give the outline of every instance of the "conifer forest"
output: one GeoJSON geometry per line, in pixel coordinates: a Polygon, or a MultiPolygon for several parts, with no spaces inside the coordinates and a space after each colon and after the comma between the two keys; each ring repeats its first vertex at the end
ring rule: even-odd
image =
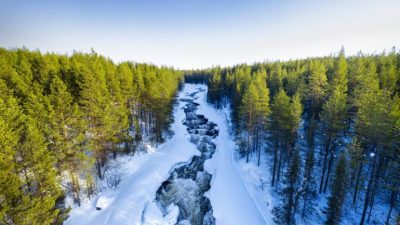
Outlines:
{"type": "Polygon", "coordinates": [[[309,1],[235,0],[148,1],[2,0],[0,4],[0,225],[400,225],[400,0],[309,1]]]}

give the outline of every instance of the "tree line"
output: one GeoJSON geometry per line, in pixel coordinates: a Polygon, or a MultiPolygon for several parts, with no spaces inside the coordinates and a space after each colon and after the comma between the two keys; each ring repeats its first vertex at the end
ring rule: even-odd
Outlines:
{"type": "Polygon", "coordinates": [[[144,138],[156,144],[164,141],[172,120],[172,112],[175,96],[182,78],[182,73],[171,68],[127,62],[117,64],[93,51],[88,54],[75,52],[71,56],[54,54],[43,54],[38,51],[31,51],[24,49],[0,49],[0,205],[0,224],[60,224],[68,213],[62,203],[64,194],[60,181],[68,177],[75,203],[80,204],[81,194],[85,193],[90,198],[96,191],[96,179],[102,179],[104,175],[103,167],[109,157],[116,157],[118,153],[134,153],[137,144],[144,138]]]}
{"type": "MultiPolygon", "coordinates": [[[[367,55],[360,52],[354,56],[346,57],[343,48],[338,54],[329,56],[296,60],[259,63],[252,65],[240,65],[224,68],[217,67],[203,71],[203,78],[198,70],[193,78],[198,83],[202,79],[208,86],[208,101],[218,107],[229,104],[232,110],[233,128],[241,154],[248,161],[253,154],[260,164],[260,154],[266,153],[271,160],[271,184],[282,199],[273,211],[277,224],[295,224],[298,219],[306,220],[312,217],[316,199],[328,194],[327,200],[325,224],[339,224],[345,202],[354,207],[361,206],[359,225],[363,225],[370,220],[378,196],[389,205],[384,224],[393,224],[400,216],[392,214],[398,206],[400,182],[400,55],[394,48],[389,53],[367,55]]],[[[189,75],[187,81],[192,79],[189,75]]]]}

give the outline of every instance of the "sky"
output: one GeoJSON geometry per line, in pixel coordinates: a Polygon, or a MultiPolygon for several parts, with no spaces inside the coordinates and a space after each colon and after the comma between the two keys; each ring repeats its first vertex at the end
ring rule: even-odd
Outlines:
{"type": "Polygon", "coordinates": [[[25,47],[29,49],[64,54],[71,54],[75,51],[89,52],[92,48],[97,52],[117,62],[126,61],[144,62],[184,69],[207,68],[213,66],[229,66],[240,63],[250,63],[266,61],[284,60],[336,54],[343,45],[347,55],[355,54],[361,50],[365,53],[380,53],[384,50],[390,50],[393,46],[400,47],[400,0],[227,0],[114,0],[4,0],[0,0],[0,47],[7,48],[25,47]]]}

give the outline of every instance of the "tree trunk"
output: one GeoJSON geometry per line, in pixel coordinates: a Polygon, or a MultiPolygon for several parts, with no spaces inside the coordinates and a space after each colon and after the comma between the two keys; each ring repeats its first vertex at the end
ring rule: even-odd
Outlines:
{"type": "Polygon", "coordinates": [[[371,173],[370,178],[368,184],[367,191],[365,197],[364,205],[361,218],[360,223],[359,225],[364,225],[366,213],[370,200],[370,196],[372,187],[374,180],[375,176],[376,158],[378,157],[374,157],[373,159],[371,173]]]}
{"type": "Polygon", "coordinates": [[[392,189],[390,203],[390,207],[387,217],[385,225],[389,225],[391,215],[393,207],[395,206],[395,202],[397,197],[397,191],[393,190],[392,189]]]}
{"type": "Polygon", "coordinates": [[[329,181],[330,174],[333,162],[334,154],[334,150],[332,150],[330,154],[329,164],[328,165],[328,169],[325,180],[325,183],[323,191],[325,194],[326,192],[329,181]]]}
{"type": "Polygon", "coordinates": [[[323,167],[322,171],[320,184],[319,193],[323,193],[322,192],[324,181],[325,174],[326,170],[326,166],[328,154],[329,150],[330,140],[331,137],[329,136],[326,142],[325,147],[325,151],[323,163],[323,167]]]}
{"type": "MultiPolygon", "coordinates": [[[[370,216],[371,218],[372,211],[374,204],[374,200],[375,196],[376,188],[374,188],[372,193],[371,196],[372,196],[370,202],[370,209],[368,215],[367,221],[369,222],[370,220],[370,216]]],[[[375,184],[377,183],[376,181],[375,184]]]]}
{"type": "Polygon", "coordinates": [[[258,160],[257,164],[258,166],[260,165],[261,151],[259,140],[260,138],[260,133],[258,128],[257,137],[257,141],[256,148],[258,151],[258,160]]]}
{"type": "Polygon", "coordinates": [[[280,152],[278,167],[277,176],[277,183],[278,183],[280,179],[281,167],[282,163],[282,159],[283,155],[282,148],[279,149],[281,149],[280,152]]]}
{"type": "Polygon", "coordinates": [[[80,189],[79,181],[75,173],[71,169],[70,173],[72,184],[72,186],[73,198],[76,203],[78,203],[78,206],[81,206],[79,193],[80,189]]]}
{"type": "Polygon", "coordinates": [[[116,159],[117,155],[117,148],[116,148],[114,143],[112,143],[112,150],[113,158],[116,159]]]}
{"type": "Polygon", "coordinates": [[[271,185],[274,186],[275,184],[276,169],[277,165],[277,161],[278,147],[278,142],[277,140],[274,146],[274,155],[273,170],[272,180],[271,185]]]}
{"type": "Polygon", "coordinates": [[[250,162],[249,161],[250,144],[250,138],[249,129],[247,135],[247,139],[246,154],[246,163],[250,162]]]}
{"type": "Polygon", "coordinates": [[[361,161],[357,174],[356,182],[355,187],[353,198],[353,205],[356,205],[358,190],[360,178],[362,172],[363,162],[361,161]]]}
{"type": "Polygon", "coordinates": [[[96,167],[99,178],[102,180],[101,165],[101,163],[99,159],[96,159],[96,167]]]}

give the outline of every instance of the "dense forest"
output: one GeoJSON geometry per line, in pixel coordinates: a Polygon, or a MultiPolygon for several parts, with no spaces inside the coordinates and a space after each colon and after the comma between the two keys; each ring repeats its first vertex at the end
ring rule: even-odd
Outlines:
{"type": "Polygon", "coordinates": [[[175,96],[180,84],[182,73],[171,68],[127,62],[116,64],[111,60],[99,55],[93,51],[89,54],[75,53],[71,55],[43,54],[38,51],[31,51],[24,49],[16,49],[12,50],[0,49],[0,205],[0,224],[36,225],[61,224],[67,213],[63,203],[64,194],[60,184],[61,180],[69,179],[75,202],[80,205],[81,193],[85,193],[89,198],[96,193],[96,179],[102,179],[104,175],[103,167],[108,159],[117,155],[136,151],[137,145],[144,137],[155,144],[162,143],[170,132],[169,128],[175,96]]]}
{"type": "Polygon", "coordinates": [[[279,224],[295,224],[299,220],[312,224],[315,201],[322,196],[326,196],[327,201],[324,220],[327,225],[339,225],[344,205],[348,206],[346,210],[354,210],[361,207],[359,224],[363,225],[373,217],[375,204],[379,198],[389,205],[383,223],[392,224],[400,222],[395,210],[398,206],[400,182],[400,55],[394,48],[389,53],[367,55],[360,53],[355,56],[346,57],[343,49],[336,55],[298,60],[268,62],[251,65],[241,65],[225,68],[216,67],[208,70],[190,72],[185,78],[187,82],[206,82],[209,88],[207,100],[218,108],[230,105],[233,130],[239,147],[240,154],[248,161],[250,156],[257,157],[260,164],[261,155],[265,155],[269,160],[271,175],[270,184],[281,199],[280,203],[274,208],[275,222],[279,224]]]}
{"type": "Polygon", "coordinates": [[[318,198],[325,197],[324,220],[327,225],[340,224],[343,210],[357,210],[360,214],[358,224],[362,225],[374,217],[374,207],[383,201],[388,207],[383,224],[399,223],[400,158],[400,54],[394,49],[387,53],[368,55],[360,53],[355,56],[346,57],[343,49],[336,55],[298,60],[267,62],[250,65],[245,64],[224,68],[217,67],[205,70],[179,71],[170,68],[129,62],[115,63],[93,51],[89,54],[76,52],[69,56],[20,49],[8,50],[0,48],[0,224],[61,224],[69,212],[64,203],[65,191],[60,182],[67,180],[75,203],[79,206],[82,198],[92,198],[97,193],[96,180],[104,180],[106,160],[138,151],[143,140],[158,145],[171,135],[172,110],[184,73],[186,82],[204,83],[208,85],[207,100],[217,108],[230,107],[232,127],[240,156],[247,160],[255,157],[259,165],[267,157],[271,173],[270,187],[280,198],[273,211],[276,224],[295,224],[300,220],[312,223],[318,198]]]}

